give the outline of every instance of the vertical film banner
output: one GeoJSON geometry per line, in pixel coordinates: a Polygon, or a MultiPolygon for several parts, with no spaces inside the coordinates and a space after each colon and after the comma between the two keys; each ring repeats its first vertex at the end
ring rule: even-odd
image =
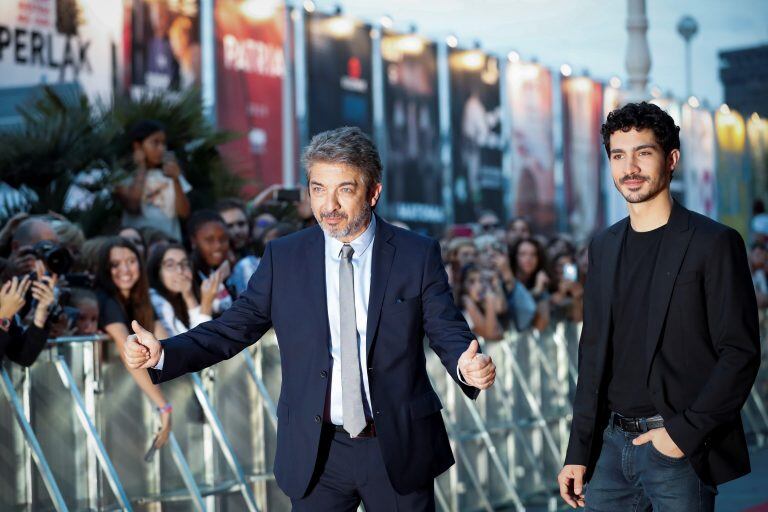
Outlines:
{"type": "Polygon", "coordinates": [[[753,172],[753,180],[754,200],[761,199],[764,205],[768,205],[768,120],[760,118],[757,113],[753,113],[747,122],[747,139],[749,147],[750,164],[753,172]]]}
{"type": "Polygon", "coordinates": [[[385,193],[388,197],[388,211],[392,219],[405,222],[412,228],[423,233],[436,234],[446,219],[445,208],[443,203],[442,166],[440,154],[439,112],[436,45],[415,34],[399,34],[387,32],[382,36],[381,45],[384,79],[384,105],[387,136],[387,161],[385,193]]]}
{"type": "Polygon", "coordinates": [[[746,148],[746,129],[744,119],[738,112],[730,110],[723,105],[715,114],[715,127],[718,151],[717,172],[718,204],[718,213],[720,221],[736,229],[744,239],[748,239],[749,223],[749,218],[751,214],[751,180],[745,152],[746,148]]]}
{"type": "Polygon", "coordinates": [[[124,39],[126,57],[128,61],[126,68],[127,87],[132,94],[142,94],[146,92],[157,92],[176,91],[191,87],[199,87],[201,80],[201,58],[199,4],[198,0],[125,0],[125,31],[127,35],[124,39]]]}
{"type": "Polygon", "coordinates": [[[274,1],[255,2],[247,0],[217,0],[215,4],[217,120],[220,128],[237,133],[240,137],[221,146],[220,150],[230,169],[244,181],[243,198],[252,197],[267,186],[282,183],[282,150],[283,122],[282,118],[283,82],[287,70],[283,44],[286,36],[285,12],[281,3],[274,1]]]}
{"type": "Polygon", "coordinates": [[[370,33],[371,27],[346,16],[312,13],[307,15],[305,26],[307,85],[308,134],[310,138],[318,133],[344,126],[357,126],[371,136],[373,131],[372,68],[372,43],[370,33]]]}
{"type": "Polygon", "coordinates": [[[554,169],[555,161],[554,154],[552,77],[550,71],[540,64],[518,61],[508,63],[505,72],[509,114],[511,122],[510,142],[512,157],[512,209],[511,214],[515,217],[524,217],[534,224],[538,231],[550,233],[556,229],[556,215],[554,169]]]}
{"type": "Polygon", "coordinates": [[[680,126],[682,177],[685,184],[685,203],[687,208],[712,218],[717,218],[717,201],[715,169],[716,162],[715,133],[712,115],[709,111],[701,108],[694,108],[685,103],[682,108],[682,117],[680,126]]]}
{"type": "Polygon", "coordinates": [[[569,229],[578,241],[585,241],[603,225],[601,183],[600,175],[602,158],[600,152],[604,151],[600,133],[603,105],[601,84],[585,77],[564,77],[561,81],[563,108],[563,151],[565,196],[569,229]]]}
{"type": "Polygon", "coordinates": [[[503,193],[501,122],[499,59],[488,55],[477,49],[467,50],[451,50],[449,54],[450,84],[450,112],[452,131],[453,192],[455,221],[459,223],[475,222],[484,210],[494,211],[502,221],[506,217],[503,193]]]}

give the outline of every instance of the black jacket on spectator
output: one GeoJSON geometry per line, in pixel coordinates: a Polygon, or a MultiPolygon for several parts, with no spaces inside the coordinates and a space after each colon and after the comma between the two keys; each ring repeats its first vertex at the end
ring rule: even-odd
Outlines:
{"type": "MultiPolygon", "coordinates": [[[[760,361],[758,313],[743,241],[736,231],[675,203],[664,234],[650,289],[650,302],[644,362],[646,383],[652,402],[662,416],[669,435],[683,452],[702,481],[716,485],[740,477],[751,470],[740,412],[756,377],[760,361]]],[[[619,253],[629,220],[625,218],[594,238],[591,244],[585,294],[584,324],[579,349],[579,376],[574,403],[573,420],[565,464],[587,465],[587,480],[592,476],[602,444],[600,436],[608,420],[605,374],[611,329],[611,301],[619,253]]]]}
{"type": "Polygon", "coordinates": [[[11,361],[24,366],[31,366],[45,347],[48,333],[46,329],[41,329],[33,324],[25,330],[15,322],[12,322],[8,332],[0,329],[0,362],[3,357],[8,357],[11,361]]]}

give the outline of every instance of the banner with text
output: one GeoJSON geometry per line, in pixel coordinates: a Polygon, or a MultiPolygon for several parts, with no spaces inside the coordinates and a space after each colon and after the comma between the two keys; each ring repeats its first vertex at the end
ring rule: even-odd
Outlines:
{"type": "Polygon", "coordinates": [[[120,44],[119,36],[122,23],[122,10],[119,0],[3,0],[0,12],[0,74],[3,78],[1,87],[22,87],[40,84],[79,83],[88,95],[108,100],[112,93],[117,53],[114,49],[120,44]]]}
{"type": "Polygon", "coordinates": [[[247,199],[270,185],[282,183],[282,151],[283,121],[282,117],[283,81],[287,69],[283,46],[286,35],[285,11],[283,7],[274,2],[255,3],[248,0],[218,0],[215,4],[217,76],[217,120],[220,128],[242,134],[240,138],[221,146],[220,149],[230,168],[246,182],[241,194],[247,199]]]}

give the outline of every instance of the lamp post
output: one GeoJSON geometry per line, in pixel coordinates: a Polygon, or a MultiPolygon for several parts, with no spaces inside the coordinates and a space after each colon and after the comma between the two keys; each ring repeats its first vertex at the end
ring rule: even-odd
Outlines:
{"type": "Polygon", "coordinates": [[[646,0],[627,0],[627,18],[628,42],[625,60],[628,77],[628,88],[627,101],[635,102],[647,99],[646,87],[651,66],[651,57],[647,38],[648,20],[646,13],[646,0]]]}
{"type": "Polygon", "coordinates": [[[689,97],[692,95],[692,83],[691,60],[691,39],[695,36],[698,31],[698,24],[693,17],[686,15],[681,18],[677,26],[677,30],[685,42],[685,65],[686,87],[686,96],[689,97]]]}

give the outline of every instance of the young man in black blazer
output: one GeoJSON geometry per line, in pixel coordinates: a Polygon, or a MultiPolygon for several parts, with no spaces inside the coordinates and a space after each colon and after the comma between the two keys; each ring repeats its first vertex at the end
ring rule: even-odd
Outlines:
{"type": "Polygon", "coordinates": [[[758,314],[743,241],[737,231],[684,208],[671,198],[669,185],[680,158],[679,130],[670,116],[654,104],[629,104],[611,113],[601,129],[615,186],[627,202],[629,216],[595,237],[590,246],[583,333],[580,341],[579,374],[569,446],[563,470],[558,477],[561,495],[570,506],[596,510],[713,511],[717,485],[749,473],[750,466],[740,412],[756,377],[760,360],[758,314]]]}

